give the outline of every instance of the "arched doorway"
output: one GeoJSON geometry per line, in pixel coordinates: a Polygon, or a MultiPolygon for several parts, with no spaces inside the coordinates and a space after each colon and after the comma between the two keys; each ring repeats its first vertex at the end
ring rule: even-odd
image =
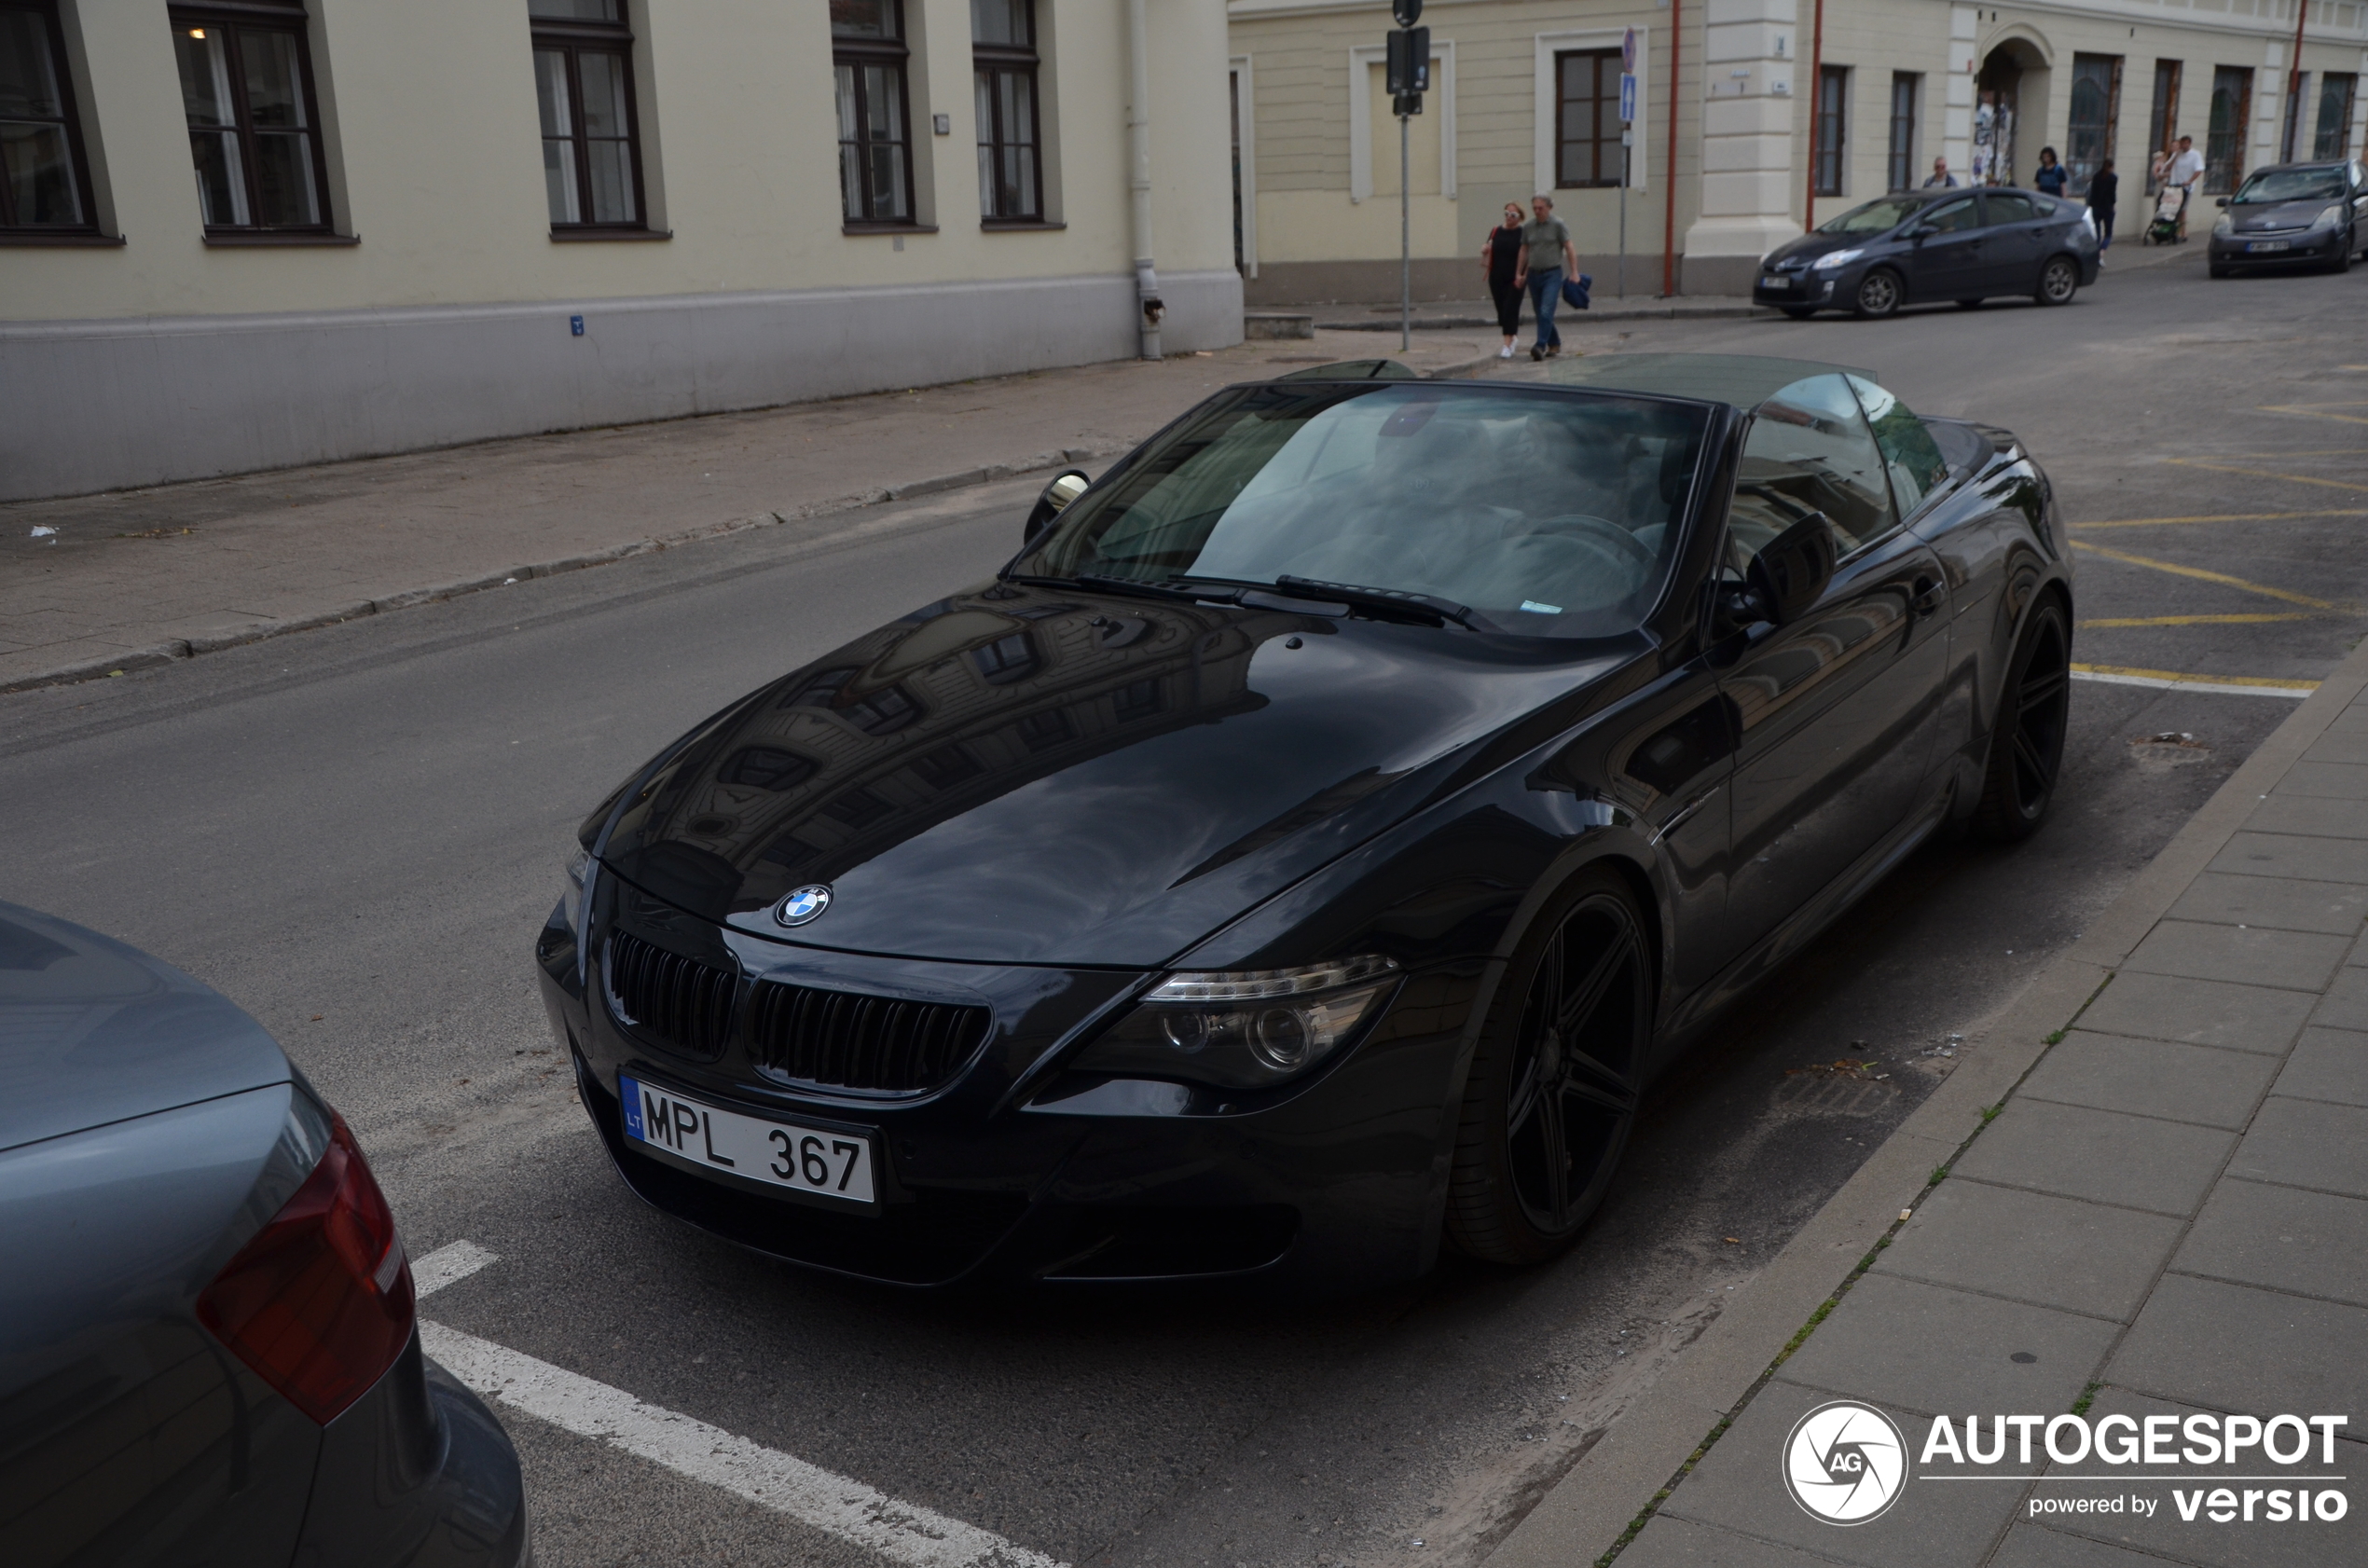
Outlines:
{"type": "Polygon", "coordinates": [[[1977,73],[1971,166],[1972,184],[2021,185],[2036,168],[2038,150],[2044,140],[2050,72],[2045,56],[2029,39],[2008,36],[1990,49],[1977,73]]]}

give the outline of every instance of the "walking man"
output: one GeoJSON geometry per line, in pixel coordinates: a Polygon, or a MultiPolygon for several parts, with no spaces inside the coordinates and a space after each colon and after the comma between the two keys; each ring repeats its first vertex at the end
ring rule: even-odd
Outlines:
{"type": "Polygon", "coordinates": [[[1532,200],[1533,221],[1522,227],[1523,250],[1514,286],[1527,290],[1535,318],[1536,339],[1529,356],[1535,361],[1560,354],[1561,341],[1554,319],[1563,277],[1576,275],[1576,249],[1566,225],[1553,214],[1551,196],[1538,193],[1532,200]]]}
{"type": "Polygon", "coordinates": [[[1945,157],[1934,157],[1932,175],[1923,184],[1925,188],[1939,187],[1959,187],[1962,183],[1950,173],[1945,157]]]}
{"type": "Polygon", "coordinates": [[[2178,151],[2166,167],[2164,177],[2167,185],[2181,189],[2182,195],[2177,237],[2182,243],[2187,238],[2188,210],[2205,170],[2205,157],[2195,149],[2192,136],[2182,135],[2177,141],[2178,151]]]}
{"type": "Polygon", "coordinates": [[[2113,160],[2109,158],[2103,160],[2098,172],[2091,179],[2087,195],[2087,203],[2093,223],[2100,234],[2100,253],[2109,249],[2113,233],[2118,180],[2113,160]]]}

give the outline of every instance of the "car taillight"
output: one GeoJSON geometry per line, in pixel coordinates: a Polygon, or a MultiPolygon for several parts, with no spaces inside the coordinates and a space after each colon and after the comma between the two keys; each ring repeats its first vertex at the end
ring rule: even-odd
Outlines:
{"type": "Polygon", "coordinates": [[[311,1419],[325,1425],[369,1389],[405,1349],[412,1331],[416,1306],[412,1279],[392,1215],[341,1117],[333,1117],[330,1144],[313,1171],[285,1204],[229,1262],[199,1297],[197,1314],[210,1331],[311,1419]]]}

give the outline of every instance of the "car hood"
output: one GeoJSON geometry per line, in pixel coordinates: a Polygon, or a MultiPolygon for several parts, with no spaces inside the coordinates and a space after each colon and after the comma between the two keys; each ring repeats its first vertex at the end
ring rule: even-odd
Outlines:
{"type": "Polygon", "coordinates": [[[757,692],[678,746],[622,793],[599,846],[601,865],[649,895],[752,934],[801,945],[959,961],[1157,968],[1238,914],[1356,846],[1463,777],[1491,738],[1556,721],[1604,673],[1630,663],[1642,646],[1561,643],[1309,614],[1272,598],[1261,608],[1074,594],[998,584],[929,605],[757,692]],[[792,930],[772,913],[789,892],[814,884],[833,893],[824,912],[792,930]]]}
{"type": "Polygon", "coordinates": [[[1838,236],[1812,231],[1778,247],[1768,254],[1763,266],[1776,268],[1787,262],[1804,265],[1827,253],[1847,248],[1866,248],[1889,241],[1889,234],[1838,236]]]}
{"type": "Polygon", "coordinates": [[[2333,199],[2314,199],[2269,203],[2232,205],[2229,209],[2232,228],[2237,232],[2308,227],[2327,207],[2337,203],[2333,199]]]}
{"type": "Polygon", "coordinates": [[[20,907],[0,902],[0,1149],[291,1080],[292,1068],[279,1047],[260,1025],[213,990],[123,943],[20,907]]]}

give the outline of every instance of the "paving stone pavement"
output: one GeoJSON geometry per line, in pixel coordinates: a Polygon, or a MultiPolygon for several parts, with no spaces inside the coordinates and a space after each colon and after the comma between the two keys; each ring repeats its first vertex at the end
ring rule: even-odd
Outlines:
{"type": "Polygon", "coordinates": [[[2202,870],[2173,892],[2121,963],[1853,1277],[1824,1320],[1753,1391],[1617,1558],[1621,1568],[1852,1563],[2053,1568],[2368,1563],[2368,785],[2355,763],[2368,745],[2368,693],[2359,694],[2265,789],[2202,870]],[[2057,1416],[2078,1410],[2088,1417],[2346,1415],[2346,1426],[2310,1436],[2304,1459],[2282,1464],[2251,1446],[2236,1465],[2065,1462],[2047,1455],[1987,1465],[1921,1456],[1936,1418],[2057,1416]],[[1796,1421],[1836,1399],[1862,1400],[1893,1418],[1908,1445],[1895,1505],[1865,1524],[1838,1528],[1790,1497],[1781,1465],[1796,1421]],[[2343,1496],[2344,1518],[2300,1520],[2269,1497],[2280,1479],[2307,1476],[2314,1497],[2343,1496]],[[2035,1502],[2120,1500],[2119,1512],[2037,1512],[2035,1502]],[[2173,1492],[2202,1500],[2188,1520],[2173,1492]]]}

